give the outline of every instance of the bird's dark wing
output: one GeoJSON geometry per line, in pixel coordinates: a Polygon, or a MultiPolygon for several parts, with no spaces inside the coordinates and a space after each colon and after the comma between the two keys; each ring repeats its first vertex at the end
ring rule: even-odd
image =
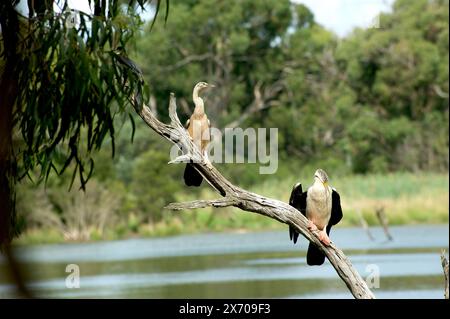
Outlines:
{"type": "Polygon", "coordinates": [[[338,192],[334,189],[332,191],[332,204],[331,215],[330,220],[328,225],[336,225],[342,219],[343,215],[343,214],[340,201],[340,196],[338,192]]]}
{"type": "MultiPolygon", "coordinates": [[[[306,216],[306,198],[307,192],[303,192],[301,183],[297,183],[293,188],[290,197],[289,201],[289,205],[295,208],[301,212],[302,214],[306,216]]],[[[289,229],[290,239],[293,240],[294,244],[296,243],[298,238],[299,234],[292,226],[289,226],[289,229]]]]}
{"type": "Polygon", "coordinates": [[[303,192],[302,189],[302,185],[301,183],[297,183],[293,188],[290,196],[289,203],[292,206],[298,210],[304,215],[306,216],[306,198],[307,192],[303,192]]]}

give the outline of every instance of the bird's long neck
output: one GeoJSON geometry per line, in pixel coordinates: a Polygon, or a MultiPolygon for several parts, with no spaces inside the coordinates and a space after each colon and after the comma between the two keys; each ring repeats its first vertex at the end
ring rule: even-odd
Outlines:
{"type": "Polygon", "coordinates": [[[315,179],[313,185],[314,187],[319,188],[323,187],[323,183],[318,179],[315,179]]]}
{"type": "Polygon", "coordinates": [[[330,207],[331,207],[331,193],[329,187],[325,187],[321,181],[319,180],[315,180],[313,184],[309,188],[307,192],[309,200],[314,202],[314,204],[318,210],[319,211],[323,213],[328,212],[330,207]]]}
{"type": "Polygon", "coordinates": [[[196,88],[193,92],[193,99],[195,106],[194,113],[198,115],[203,115],[204,113],[204,104],[203,99],[198,95],[198,91],[196,88]]]}
{"type": "Polygon", "coordinates": [[[329,191],[329,187],[324,185],[320,180],[316,178],[314,181],[314,182],[311,187],[316,192],[320,192],[327,193],[329,191]]]}

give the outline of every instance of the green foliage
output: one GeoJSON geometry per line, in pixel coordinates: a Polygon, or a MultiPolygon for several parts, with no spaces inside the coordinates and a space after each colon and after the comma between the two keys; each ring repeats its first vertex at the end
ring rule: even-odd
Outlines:
{"type": "Polygon", "coordinates": [[[110,109],[99,107],[104,105],[109,106],[115,93],[115,86],[119,86],[113,78],[113,72],[101,72],[99,66],[111,64],[103,54],[99,56],[88,54],[96,45],[96,41],[90,41],[88,47],[82,37],[82,33],[87,32],[87,26],[84,16],[81,16],[80,36],[75,28],[66,29],[63,17],[56,17],[52,14],[46,19],[37,19],[33,27],[36,31],[32,35],[43,42],[40,46],[31,51],[24,50],[18,65],[19,79],[19,86],[27,89],[18,97],[16,113],[26,148],[21,151],[23,158],[25,173],[38,162],[43,166],[44,175],[51,170],[53,161],[51,156],[58,144],[62,142],[64,137],[68,138],[69,142],[67,146],[70,150],[66,168],[74,157],[78,164],[81,160],[78,149],[82,125],[88,125],[88,151],[101,142],[109,130],[113,130],[111,123],[113,114],[104,111],[110,109]],[[102,118],[97,123],[96,118],[102,118]]]}
{"type": "MultiPolygon", "coordinates": [[[[398,225],[428,223],[448,223],[448,191],[449,183],[448,176],[444,174],[429,174],[395,173],[393,174],[378,174],[339,176],[335,174],[331,177],[331,183],[340,191],[344,213],[344,218],[338,227],[355,226],[360,226],[360,213],[370,226],[380,226],[374,210],[380,207],[384,207],[390,225],[398,225]]],[[[104,239],[115,239],[138,235],[143,236],[166,236],[189,233],[219,231],[253,231],[273,229],[285,229],[285,225],[268,218],[263,218],[257,214],[251,214],[243,212],[236,208],[206,208],[181,213],[177,212],[165,212],[169,217],[159,221],[147,222],[135,211],[124,218],[119,222],[112,225],[99,236],[95,232],[91,232],[91,240],[104,239]]],[[[281,178],[271,177],[249,188],[250,190],[269,197],[287,201],[292,185],[300,181],[307,186],[312,180],[309,171],[300,174],[281,178]]],[[[28,228],[24,235],[18,239],[17,243],[31,244],[35,243],[60,242],[64,240],[63,235],[54,228],[28,228]]],[[[213,190],[205,188],[200,195],[182,192],[176,192],[176,201],[184,201],[193,200],[199,197],[209,199],[218,197],[213,190]]],[[[40,207],[41,202],[35,202],[35,207],[40,207]]]]}
{"type": "MultiPolygon", "coordinates": [[[[78,174],[82,189],[92,172],[94,163],[89,154],[94,150],[98,150],[107,135],[111,138],[112,151],[114,155],[114,117],[119,113],[123,113],[130,97],[138,90],[142,91],[142,83],[129,67],[122,63],[126,55],[126,47],[142,23],[135,9],[136,3],[143,9],[146,1],[132,1],[123,6],[120,1],[94,1],[94,15],[78,12],[79,20],[76,24],[68,23],[73,14],[67,7],[67,2],[63,2],[61,14],[53,11],[53,1],[28,2],[29,19],[19,18],[15,25],[11,19],[2,25],[6,33],[19,33],[23,40],[14,47],[9,47],[6,41],[1,54],[7,63],[11,63],[17,78],[17,84],[20,89],[15,99],[14,120],[15,129],[22,134],[15,154],[20,176],[27,175],[36,165],[41,167],[41,177],[47,177],[51,170],[61,173],[75,161],[73,179],[78,174]],[[15,54],[14,60],[10,57],[15,54]]],[[[157,1],[158,9],[161,1],[157,1]]]]}
{"type": "Polygon", "coordinates": [[[137,42],[137,60],[139,64],[145,66],[144,71],[151,70],[147,79],[158,102],[160,114],[165,115],[169,91],[175,92],[178,97],[190,98],[193,86],[200,80],[214,82],[218,85],[208,106],[209,113],[218,115],[211,117],[214,125],[224,124],[236,118],[245,106],[251,103],[253,87],[257,82],[275,81],[280,72],[277,68],[282,61],[279,48],[275,44],[287,30],[292,21],[289,0],[253,1],[223,1],[201,0],[203,1],[177,2],[171,6],[171,17],[165,26],[157,23],[150,34],[146,31],[137,42]],[[157,48],[151,55],[147,54],[150,48],[157,48]]]}
{"type": "Polygon", "coordinates": [[[356,101],[371,109],[371,116],[358,126],[350,126],[353,140],[357,143],[353,149],[358,155],[355,159],[356,171],[365,172],[380,168],[384,170],[417,170],[421,169],[448,170],[448,113],[448,98],[438,92],[448,92],[448,1],[426,1],[418,0],[405,5],[403,1],[396,1],[393,14],[382,15],[380,19],[381,29],[359,30],[343,42],[336,54],[339,63],[348,77],[348,84],[356,94],[356,101]],[[429,132],[428,124],[433,116],[435,123],[433,133],[429,132]],[[369,127],[369,136],[363,133],[365,124],[369,127]],[[429,147],[439,139],[439,147],[429,147]],[[428,141],[428,145],[423,144],[424,139],[428,141]]]}
{"type": "MultiPolygon", "coordinates": [[[[334,169],[358,173],[404,170],[448,170],[448,124],[443,123],[448,116],[448,2],[419,0],[405,6],[401,0],[395,3],[393,13],[380,15],[381,29],[357,30],[346,39],[339,39],[315,22],[313,14],[303,5],[290,4],[286,1],[235,1],[217,2],[209,0],[200,0],[173,4],[171,8],[171,17],[166,26],[156,26],[151,34],[141,34],[137,42],[137,60],[153,71],[148,79],[152,87],[161,114],[166,114],[166,104],[169,91],[174,91],[183,105],[189,106],[181,108],[188,116],[192,87],[195,82],[205,80],[216,83],[218,88],[206,98],[207,111],[215,127],[226,127],[255,105],[256,95],[260,93],[261,111],[253,112],[237,125],[259,127],[277,127],[279,131],[279,149],[283,158],[300,158],[303,165],[323,163],[334,169]],[[436,123],[433,133],[427,134],[431,116],[436,123]],[[150,47],[155,49],[152,55],[147,54],[150,47]]],[[[248,168],[248,180],[253,181],[253,168],[248,168]]],[[[230,170],[230,175],[241,175],[230,170]]]]}
{"type": "MultiPolygon", "coordinates": [[[[148,1],[140,0],[122,1],[116,0],[88,2],[94,9],[93,15],[71,11],[66,1],[44,1],[27,1],[28,17],[21,16],[15,8],[18,1],[2,1],[0,5],[0,85],[2,109],[0,139],[2,146],[0,150],[0,198],[5,207],[0,212],[0,243],[8,241],[12,233],[10,225],[14,225],[14,185],[20,177],[33,176],[36,166],[40,169],[39,179],[47,180],[51,171],[61,174],[69,167],[74,171],[69,184],[73,184],[77,175],[83,191],[95,165],[90,152],[99,149],[107,136],[111,139],[112,152],[114,156],[115,137],[114,118],[119,113],[124,113],[129,100],[137,91],[143,100],[144,89],[141,75],[127,56],[126,49],[138,28],[142,25],[137,8],[143,9],[148,1]],[[54,10],[55,3],[60,9],[60,13],[54,10]],[[78,16],[79,21],[73,21],[74,14],[78,16]]],[[[156,15],[159,10],[161,0],[156,0],[156,15]]],[[[166,19],[168,11],[168,0],[166,0],[166,19]]]]}
{"type": "MultiPolygon", "coordinates": [[[[22,172],[34,176],[46,176],[52,169],[61,172],[66,168],[78,174],[83,187],[94,161],[93,177],[96,183],[121,199],[113,211],[115,220],[113,234],[92,229],[91,238],[111,238],[136,234],[159,235],[194,231],[198,228],[220,230],[238,227],[272,227],[271,222],[250,214],[238,214],[233,210],[225,209],[216,214],[211,208],[177,216],[162,209],[168,202],[218,196],[203,189],[184,188],[182,178],[184,165],[169,166],[169,145],[153,134],[137,116],[127,117],[126,105],[131,93],[145,91],[138,64],[150,89],[148,98],[154,98],[159,119],[166,121],[169,92],[176,94],[182,122],[192,113],[191,93],[196,81],[214,82],[217,87],[205,97],[206,110],[213,126],[221,129],[230,126],[279,128],[279,168],[274,176],[260,175],[256,164],[216,164],[222,173],[233,182],[262,194],[286,200],[292,185],[299,180],[307,184],[313,171],[319,167],[326,169],[339,189],[352,184],[356,189],[343,189],[343,195],[350,203],[346,223],[357,224],[359,211],[371,222],[376,222],[371,212],[380,200],[393,211],[394,223],[448,221],[448,210],[443,210],[442,202],[448,191],[448,182],[443,186],[441,175],[420,175],[421,171],[448,172],[449,145],[448,82],[448,0],[396,0],[392,13],[381,14],[379,29],[358,29],[342,40],[314,21],[314,16],[306,6],[285,0],[231,0],[227,1],[191,0],[171,3],[168,21],[150,22],[139,32],[142,22],[134,8],[143,2],[112,6],[111,13],[100,5],[93,17],[83,15],[75,29],[66,27],[64,15],[46,14],[29,22],[32,35],[25,46],[19,50],[20,63],[17,67],[21,87],[15,110],[17,160],[22,172]],[[420,198],[434,178],[440,182],[436,194],[427,194],[437,205],[420,198]],[[129,60],[126,53],[129,48],[136,65],[129,60]],[[43,171],[32,170],[39,163],[43,171]]],[[[39,206],[50,205],[52,214],[62,217],[66,212],[50,194],[68,201],[72,195],[64,191],[56,192],[77,177],[65,174],[58,179],[49,174],[46,194],[39,206]]],[[[23,227],[31,227],[25,213],[18,219],[23,227]]],[[[22,188],[21,203],[34,199],[22,188]]],[[[0,71],[5,64],[0,59],[0,71]]]]}
{"type": "Polygon", "coordinates": [[[167,164],[167,157],[168,150],[162,151],[151,149],[141,155],[135,163],[133,170],[133,181],[130,186],[131,193],[137,198],[137,208],[145,214],[148,214],[150,220],[157,220],[161,219],[162,208],[169,203],[174,201],[175,197],[175,192],[181,188],[183,182],[182,177],[182,171],[179,169],[175,169],[167,164]]]}

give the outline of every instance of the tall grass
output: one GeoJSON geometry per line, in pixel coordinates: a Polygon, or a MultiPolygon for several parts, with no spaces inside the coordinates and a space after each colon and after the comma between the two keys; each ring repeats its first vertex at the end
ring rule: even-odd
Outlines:
{"type": "MultiPolygon", "coordinates": [[[[362,215],[369,225],[379,225],[375,212],[377,208],[383,207],[391,225],[432,224],[449,223],[449,179],[447,174],[422,173],[418,174],[406,173],[396,173],[381,175],[358,175],[330,177],[330,184],[337,189],[341,196],[341,202],[344,213],[344,218],[337,227],[358,226],[360,221],[362,215]]],[[[162,221],[155,223],[136,224],[132,231],[127,227],[119,226],[107,230],[103,236],[91,239],[117,239],[132,236],[165,236],[186,233],[225,231],[233,231],[240,232],[252,230],[259,230],[282,229],[286,226],[272,219],[252,213],[242,211],[236,208],[206,208],[196,210],[176,212],[164,211],[162,221]]],[[[298,182],[302,183],[305,190],[312,182],[312,176],[297,178],[293,175],[286,178],[279,178],[269,177],[259,184],[247,189],[265,196],[275,198],[287,202],[293,185],[298,182]]],[[[49,238],[47,231],[27,231],[15,242],[21,244],[29,244],[47,242],[61,242],[65,239],[54,231],[49,238]]],[[[219,198],[218,194],[213,192],[205,182],[200,192],[186,192],[177,196],[177,201],[186,201],[198,199],[212,199],[219,198]]]]}
{"type": "MultiPolygon", "coordinates": [[[[371,225],[379,225],[375,212],[377,208],[384,208],[390,224],[397,225],[401,224],[436,223],[449,223],[449,179],[447,174],[419,173],[394,173],[381,175],[356,175],[335,177],[331,176],[330,184],[337,189],[341,196],[341,202],[344,213],[344,218],[339,225],[346,226],[360,225],[360,214],[371,225]]],[[[210,230],[237,229],[262,229],[284,227],[277,222],[259,215],[241,211],[233,208],[214,209],[209,208],[188,212],[176,213],[188,229],[190,227],[204,228],[210,230]]],[[[248,189],[265,196],[279,199],[287,202],[293,185],[298,182],[302,183],[305,190],[312,182],[312,176],[297,179],[294,175],[284,179],[270,178],[260,184],[248,189]]],[[[212,191],[206,188],[201,192],[201,198],[210,199],[219,197],[212,191]]],[[[183,201],[197,199],[193,196],[183,195],[177,199],[183,201]]]]}

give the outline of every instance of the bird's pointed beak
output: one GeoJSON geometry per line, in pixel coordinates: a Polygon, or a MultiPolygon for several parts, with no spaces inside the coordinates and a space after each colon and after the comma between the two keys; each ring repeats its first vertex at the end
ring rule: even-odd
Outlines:
{"type": "Polygon", "coordinates": [[[215,88],[216,86],[213,84],[209,84],[210,89],[211,88],[215,88]]]}

